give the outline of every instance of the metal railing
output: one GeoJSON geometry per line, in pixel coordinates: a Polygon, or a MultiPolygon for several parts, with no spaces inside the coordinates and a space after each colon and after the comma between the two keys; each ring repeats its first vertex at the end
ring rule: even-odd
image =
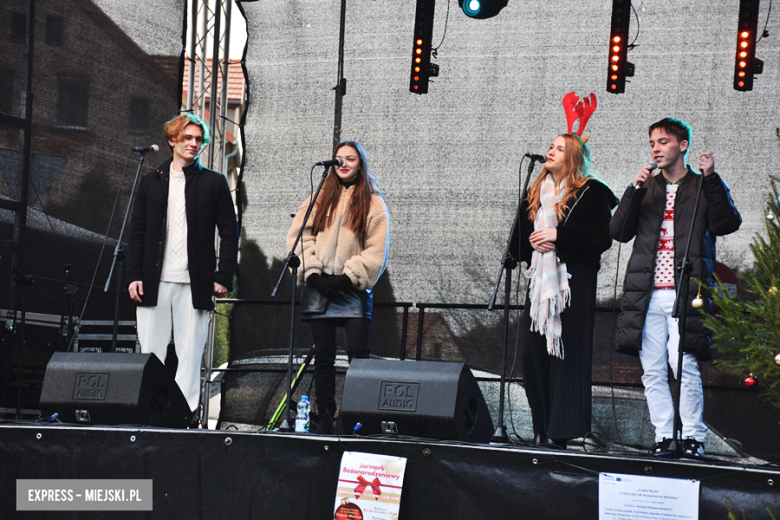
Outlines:
{"type": "MultiPolygon", "coordinates": [[[[403,313],[401,339],[401,344],[399,357],[401,360],[405,359],[405,354],[408,330],[409,309],[415,307],[415,303],[409,302],[374,302],[372,306],[383,308],[403,308],[403,313]]],[[[237,304],[267,306],[289,306],[291,302],[282,300],[236,299],[223,298],[216,300],[217,305],[222,304],[237,304]]],[[[295,302],[296,307],[300,306],[300,301],[295,302]]],[[[223,371],[227,371],[227,369],[219,369],[223,371]]]]}

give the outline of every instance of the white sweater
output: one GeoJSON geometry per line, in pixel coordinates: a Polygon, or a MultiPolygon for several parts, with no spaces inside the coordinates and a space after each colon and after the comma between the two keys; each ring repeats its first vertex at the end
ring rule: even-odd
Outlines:
{"type": "Polygon", "coordinates": [[[185,199],[185,176],[183,172],[177,172],[171,167],[168,199],[166,241],[164,250],[162,270],[160,280],[164,282],[184,283],[189,284],[190,280],[188,269],[187,236],[186,206],[185,199]]]}

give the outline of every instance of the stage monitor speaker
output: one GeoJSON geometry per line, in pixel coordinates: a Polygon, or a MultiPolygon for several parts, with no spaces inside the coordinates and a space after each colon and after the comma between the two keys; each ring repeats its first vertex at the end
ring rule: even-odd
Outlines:
{"type": "Polygon", "coordinates": [[[340,416],[344,433],[351,433],[357,423],[361,423],[360,435],[382,434],[401,435],[473,442],[489,442],[494,432],[492,421],[481,391],[468,366],[462,363],[423,361],[406,361],[354,359],[347,372],[340,416]]]}
{"type": "Polygon", "coordinates": [[[40,409],[43,417],[57,413],[60,420],[69,423],[114,425],[127,424],[182,428],[187,427],[193,415],[186,400],[174,379],[159,359],[152,354],[100,353],[66,353],[58,352],[53,355],[47,366],[40,398],[40,409]]]}

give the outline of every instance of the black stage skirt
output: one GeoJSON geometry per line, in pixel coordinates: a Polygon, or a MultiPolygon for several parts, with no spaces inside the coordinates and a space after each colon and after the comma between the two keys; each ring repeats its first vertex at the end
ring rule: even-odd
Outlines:
{"type": "MultiPolygon", "coordinates": [[[[371,319],[373,308],[373,293],[372,289],[361,290],[350,286],[350,289],[345,291],[338,297],[330,298],[324,312],[302,312],[302,319],[305,321],[316,319],[337,318],[360,318],[371,319]]],[[[322,274],[321,277],[326,280],[333,277],[332,275],[322,274]]],[[[313,288],[306,287],[306,290],[315,291],[313,288]]]]}
{"type": "Polygon", "coordinates": [[[599,266],[576,264],[567,265],[571,297],[570,304],[561,315],[564,359],[549,356],[546,347],[546,337],[530,330],[530,302],[527,294],[522,326],[524,387],[532,412],[534,432],[544,434],[551,439],[569,439],[582,437],[591,430],[593,330],[594,326],[597,276],[599,266]]]}

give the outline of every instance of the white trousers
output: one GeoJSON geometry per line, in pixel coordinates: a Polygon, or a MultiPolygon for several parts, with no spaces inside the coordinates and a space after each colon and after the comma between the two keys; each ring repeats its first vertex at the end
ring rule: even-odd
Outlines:
{"type": "MultiPolygon", "coordinates": [[[[642,348],[639,353],[643,371],[642,381],[652,423],[655,428],[655,441],[659,442],[666,438],[673,438],[674,404],[669,385],[667,365],[671,367],[676,380],[679,346],[679,338],[678,319],[671,316],[675,299],[675,291],[671,289],[653,290],[642,334],[642,348]]],[[[682,379],[680,399],[680,413],[683,439],[691,437],[700,442],[705,442],[707,430],[702,420],[703,408],[703,389],[695,355],[684,352],[682,367],[682,379]]]]}
{"type": "Polygon", "coordinates": [[[193,309],[190,284],[163,282],[160,282],[157,307],[137,307],[137,330],[142,353],[153,353],[164,363],[167,353],[167,349],[173,333],[178,363],[175,379],[189,405],[191,410],[196,410],[199,404],[201,375],[201,363],[208,332],[209,311],[193,309]]]}

